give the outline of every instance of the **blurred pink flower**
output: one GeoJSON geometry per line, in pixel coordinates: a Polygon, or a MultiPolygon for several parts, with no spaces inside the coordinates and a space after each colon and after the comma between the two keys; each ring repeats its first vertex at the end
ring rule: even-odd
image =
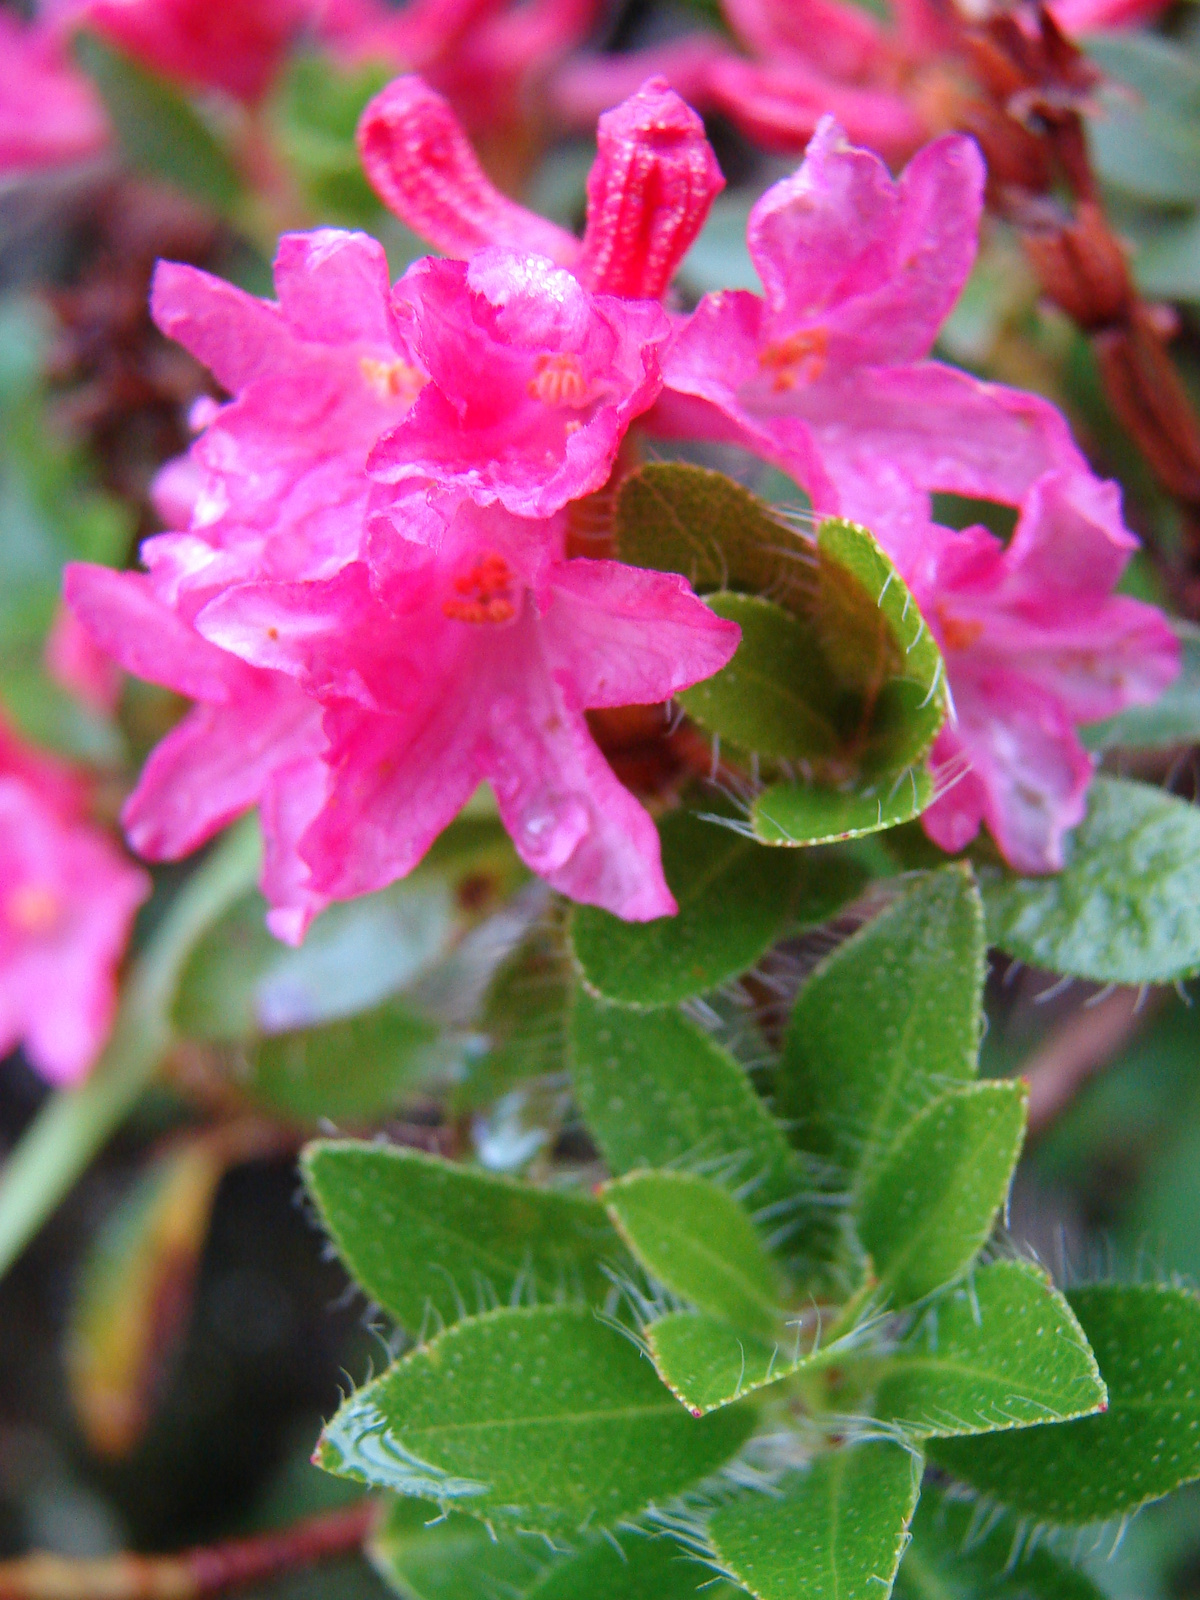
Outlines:
{"type": "Polygon", "coordinates": [[[105,833],[86,820],[86,786],[67,767],[23,745],[11,732],[0,726],[0,1055],[23,1043],[31,1063],[50,1082],[67,1085],[81,1080],[93,1065],[109,1034],[116,1006],[116,975],[136,910],[149,893],[149,878],[123,857],[105,833]]]}
{"type": "Polygon", "coordinates": [[[121,688],[121,672],[111,658],[101,651],[70,609],[60,603],[46,641],[44,656],[46,668],[51,677],[90,710],[103,714],[111,713],[117,705],[121,688]]]}
{"type": "Polygon", "coordinates": [[[110,137],[108,123],[101,100],[88,78],[74,64],[61,34],[46,22],[24,23],[6,9],[0,9],[0,173],[34,170],[86,160],[104,149],[110,137]]]}
{"type": "Polygon", "coordinates": [[[1075,727],[1154,700],[1177,675],[1181,648],[1173,631],[1156,608],[1111,592],[1137,542],[1122,524],[1118,486],[1078,474],[1051,473],[1032,486],[1009,546],[978,526],[960,533],[931,528],[927,552],[912,579],[918,601],[945,655],[956,714],[935,743],[933,765],[944,791],[922,818],[927,834],[947,851],[964,848],[985,821],[1009,863],[1023,872],[1061,869],[1064,834],[1083,818],[1093,766],[1075,727]]]}
{"type": "MultiPolygon", "coordinates": [[[[191,853],[248,808],[258,805],[265,844],[261,887],[272,908],[267,921],[276,935],[295,943],[327,899],[313,893],[295,843],[324,800],[327,780],[320,710],[285,674],[259,671],[202,638],[179,611],[157,592],[154,577],[78,563],[66,568],[63,591],[67,602],[100,649],[134,676],[163,685],[198,703],[153,751],[121,815],[131,846],[147,860],[174,860],[191,853]]],[[[190,598],[203,604],[204,590],[190,598]]]]}

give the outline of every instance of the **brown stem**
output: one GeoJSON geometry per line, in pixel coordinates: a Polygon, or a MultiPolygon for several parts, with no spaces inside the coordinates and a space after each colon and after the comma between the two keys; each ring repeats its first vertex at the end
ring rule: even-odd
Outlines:
{"type": "Polygon", "coordinates": [[[1040,1133],[1063,1112],[1086,1082],[1106,1067],[1161,1003],[1166,991],[1157,989],[1146,995],[1137,988],[1121,987],[1099,1000],[1084,1005],[1055,1028],[1026,1062],[1020,1074],[1029,1085],[1029,1134],[1040,1133]]]}
{"type": "Polygon", "coordinates": [[[73,1559],[40,1552],[0,1564],[0,1600],[198,1600],[359,1550],[370,1533],[378,1513],[378,1502],[369,1498],[342,1510],[315,1516],[281,1530],[192,1549],[172,1555],[150,1556],[127,1553],[100,1559],[73,1559]]]}

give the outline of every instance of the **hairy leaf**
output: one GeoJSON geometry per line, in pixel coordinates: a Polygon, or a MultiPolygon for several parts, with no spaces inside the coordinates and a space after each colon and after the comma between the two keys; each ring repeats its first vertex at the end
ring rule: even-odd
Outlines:
{"type": "Polygon", "coordinates": [[[632,924],[596,908],[581,905],[572,912],[570,936],[586,985],[607,999],[634,1006],[666,1006],[705,992],[748,969],[794,922],[822,922],[859,889],[864,878],[859,864],[832,857],[796,860],[780,866],[779,858],[737,832],[688,813],[675,812],[661,823],[663,869],[680,907],[678,915],[632,924]]]}
{"type": "Polygon", "coordinates": [[[450,1163],[413,1150],[362,1143],[317,1141],[307,1147],[301,1162],[305,1180],[347,1269],[369,1296],[415,1333],[431,1313],[445,1321],[517,1296],[584,1296],[602,1302],[609,1286],[600,1262],[619,1262],[623,1252],[599,1202],[590,1196],[551,1191],[450,1163]]]}
{"type": "Polygon", "coordinates": [[[483,1518],[507,1519],[548,1531],[610,1526],[652,1502],[666,1499],[712,1472],[738,1450],[754,1421],[745,1407],[730,1408],[698,1420],[687,1415],[631,1341],[585,1308],[540,1307],[502,1310],[462,1322],[393,1365],[384,1375],[353,1394],[324,1430],[317,1461],[328,1470],[399,1492],[452,1504],[483,1518]]]}
{"type": "Polygon", "coordinates": [[[804,1183],[800,1167],[783,1134],[736,1060],[693,1022],[674,1010],[635,1012],[609,1005],[581,990],[575,995],[571,1025],[571,1070],[575,1094],[589,1130],[614,1175],[642,1167],[683,1166],[745,1187],[751,1207],[794,1201],[804,1183]]]}
{"type": "Polygon", "coordinates": [[[1020,1081],[1004,1080],[962,1085],[929,1104],[905,1129],[881,1158],[853,1208],[860,1241],[872,1260],[883,1291],[900,1306],[919,1300],[953,1279],[967,1267],[985,1241],[1005,1199],[1024,1136],[1028,1090],[1020,1081]]]}
{"type": "Polygon", "coordinates": [[[769,1340],[782,1330],[780,1274],[760,1242],[747,1212],[727,1191],[696,1175],[671,1171],[632,1172],[607,1184],[602,1193],[610,1217],[638,1260],[671,1291],[736,1328],[769,1340]]]}
{"type": "Polygon", "coordinates": [[[680,703],[704,728],[743,749],[786,760],[828,760],[836,754],[839,744],[836,701],[826,664],[812,629],[778,604],[756,596],[719,591],[708,597],[708,604],[719,616],[738,623],[743,634],[732,661],[714,676],[679,694],[680,703]]]}
{"type": "Polygon", "coordinates": [[[1067,1297],[1093,1349],[1108,1390],[1108,1410],[1103,1414],[1011,1435],[942,1441],[930,1447],[938,1462],[982,1492],[1039,1521],[1079,1524],[1126,1514],[1200,1476],[1200,1302],[1189,1290],[1157,1285],[1099,1285],[1070,1291],[1067,1297]]]}
{"type": "Polygon", "coordinates": [[[896,775],[827,789],[804,783],[780,783],[769,786],[754,801],[750,815],[754,837],[763,844],[789,847],[821,845],[869,835],[908,822],[920,815],[934,799],[933,779],[925,767],[911,767],[896,775]]]}
{"type": "Polygon", "coordinates": [[[705,1414],[797,1372],[840,1360],[849,1341],[836,1340],[825,1346],[819,1345],[820,1316],[807,1309],[788,1317],[773,1340],[763,1340],[702,1312],[671,1312],[649,1324],[643,1333],[659,1377],[694,1415],[705,1414]]]}
{"type": "Polygon", "coordinates": [[[707,1597],[730,1600],[736,1591],[726,1584],[712,1586],[712,1570],[688,1556],[673,1539],[632,1532],[597,1537],[555,1554],[541,1535],[489,1530],[481,1521],[455,1511],[441,1517],[422,1501],[394,1500],[369,1547],[370,1558],[383,1579],[407,1600],[480,1600],[480,1596],[504,1595],[513,1600],[686,1600],[702,1589],[707,1597]]]}
{"type": "MultiPolygon", "coordinates": [[[[970,1284],[935,1304],[908,1339],[889,1357],[867,1361],[868,1369],[878,1363],[868,1409],[876,1419],[898,1424],[917,1437],[981,1433],[1065,1420],[1096,1411],[1106,1403],[1106,1391],[1090,1347],[1066,1300],[1057,1292],[1044,1271],[1028,1262],[998,1261],[976,1272],[970,1284]]],[[[844,1365],[851,1382],[856,1380],[853,1356],[844,1365]]]]}
{"type": "Polygon", "coordinates": [[[788,1475],[774,1497],[761,1492],[745,1493],[713,1514],[709,1536],[722,1567],[761,1600],[886,1600],[893,1584],[920,1489],[920,1459],[893,1442],[878,1441],[840,1448],[818,1456],[805,1472],[788,1475]]]}
{"type": "Polygon", "coordinates": [[[985,953],[982,907],[969,867],[955,865],[921,877],[908,891],[838,948],[808,978],[793,1011],[776,1080],[775,1110],[792,1123],[798,1144],[837,1161],[855,1189],[861,1188],[910,1119],[948,1086],[974,1078],[980,1036],[985,953]]]}
{"type": "Polygon", "coordinates": [[[1087,816],[1069,839],[1065,871],[1049,877],[985,879],[982,885],[990,940],[1014,957],[1044,968],[1096,981],[1135,984],[1173,981],[1200,971],[1200,810],[1149,785],[1112,778],[1096,778],[1090,788],[1087,816]]]}

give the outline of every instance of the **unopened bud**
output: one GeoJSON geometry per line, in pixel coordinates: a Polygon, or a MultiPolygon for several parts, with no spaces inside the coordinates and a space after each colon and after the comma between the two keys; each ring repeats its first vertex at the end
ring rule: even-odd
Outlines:
{"type": "Polygon", "coordinates": [[[629,298],[660,298],[705,221],[712,201],[725,185],[699,116],[660,78],[648,80],[637,93],[598,120],[598,154],[589,176],[587,223],[578,273],[588,288],[629,298]]]}
{"type": "Polygon", "coordinates": [[[465,258],[488,245],[504,245],[548,257],[561,265],[572,266],[579,253],[579,242],[571,234],[502,195],[485,175],[467,136],[449,104],[417,75],[399,76],[368,103],[358,125],[358,148],[368,179],[388,209],[439,250],[452,257],[465,258]]]}
{"type": "Polygon", "coordinates": [[[1126,317],[1133,293],[1124,251],[1094,202],[1082,202],[1073,221],[1065,226],[1027,231],[1023,235],[1023,245],[1044,293],[1082,328],[1092,331],[1117,323],[1126,317]]]}

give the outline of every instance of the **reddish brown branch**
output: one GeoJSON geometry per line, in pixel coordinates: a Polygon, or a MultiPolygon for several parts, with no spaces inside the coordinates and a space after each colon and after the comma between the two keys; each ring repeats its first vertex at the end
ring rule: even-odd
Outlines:
{"type": "Polygon", "coordinates": [[[376,1500],[363,1500],[346,1509],[315,1516],[281,1530],[192,1549],[171,1555],[149,1556],[125,1553],[105,1559],[78,1560],[41,1552],[0,1564],[0,1600],[200,1600],[359,1550],[372,1530],[379,1509],[376,1500]]]}

